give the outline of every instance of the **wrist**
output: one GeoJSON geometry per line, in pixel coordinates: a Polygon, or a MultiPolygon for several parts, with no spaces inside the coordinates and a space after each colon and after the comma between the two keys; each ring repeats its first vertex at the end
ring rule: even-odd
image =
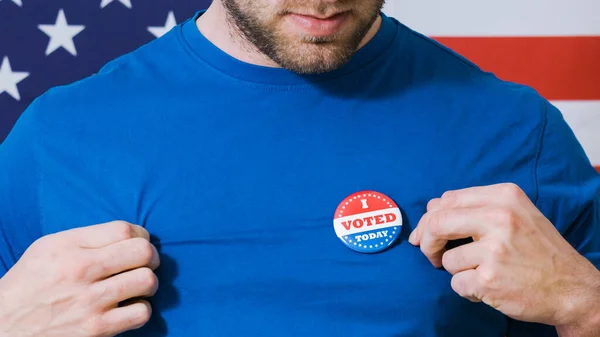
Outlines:
{"type": "Polygon", "coordinates": [[[567,297],[564,313],[556,327],[560,337],[597,337],[600,330],[600,271],[590,264],[592,270],[579,278],[579,284],[574,291],[565,293],[567,297]]]}

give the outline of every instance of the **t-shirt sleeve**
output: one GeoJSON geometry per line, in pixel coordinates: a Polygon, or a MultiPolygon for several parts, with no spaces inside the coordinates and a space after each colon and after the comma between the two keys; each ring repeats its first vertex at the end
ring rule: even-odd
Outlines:
{"type": "Polygon", "coordinates": [[[37,111],[37,102],[34,102],[20,117],[7,137],[0,145],[0,277],[4,276],[9,269],[14,265],[25,251],[40,235],[41,231],[38,202],[38,183],[40,171],[39,163],[36,162],[36,153],[39,149],[37,137],[36,119],[37,111]]]}
{"type": "MultiPolygon", "coordinates": [[[[537,194],[535,202],[540,211],[553,223],[571,245],[581,254],[591,261],[596,267],[600,268],[600,176],[591,164],[582,147],[565,121],[559,110],[548,102],[544,102],[545,108],[543,123],[543,129],[535,173],[537,182],[537,194]]],[[[508,337],[545,336],[545,337],[558,336],[554,327],[510,321],[508,337]]]]}

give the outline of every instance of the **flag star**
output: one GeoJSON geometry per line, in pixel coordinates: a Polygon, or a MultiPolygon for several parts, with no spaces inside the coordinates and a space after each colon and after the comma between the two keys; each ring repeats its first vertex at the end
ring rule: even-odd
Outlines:
{"type": "Polygon", "coordinates": [[[154,35],[155,37],[159,38],[165,34],[177,25],[176,19],[173,11],[169,11],[166,22],[164,26],[158,26],[148,27],[148,31],[154,35]]]}
{"type": "Polygon", "coordinates": [[[55,25],[38,25],[39,29],[49,36],[50,40],[46,52],[46,56],[48,56],[59,48],[62,47],[76,57],[77,53],[73,40],[75,36],[85,29],[85,26],[81,25],[68,25],[63,9],[60,8],[55,25]]]}
{"type": "Polygon", "coordinates": [[[22,7],[22,0],[12,0],[14,3],[21,7],[22,7]]]}
{"type": "Polygon", "coordinates": [[[9,57],[5,56],[0,67],[0,95],[5,92],[6,92],[19,102],[20,100],[20,94],[17,87],[17,84],[29,76],[29,73],[25,72],[13,72],[8,58],[9,57]]]}
{"type": "MultiPolygon", "coordinates": [[[[125,6],[130,9],[132,8],[132,5],[131,0],[116,0],[125,6]]],[[[102,0],[100,7],[100,8],[104,8],[109,4],[115,1],[115,0],[102,0]]]]}
{"type": "Polygon", "coordinates": [[[12,2],[21,7],[22,7],[22,0],[11,0],[12,2]]]}

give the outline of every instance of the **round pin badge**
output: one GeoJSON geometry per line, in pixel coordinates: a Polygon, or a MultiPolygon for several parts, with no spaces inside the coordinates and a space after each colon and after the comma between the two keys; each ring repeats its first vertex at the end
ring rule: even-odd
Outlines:
{"type": "Polygon", "coordinates": [[[335,212],[334,225],[335,232],[339,239],[348,247],[356,251],[363,253],[376,253],[385,250],[399,237],[402,224],[402,217],[400,209],[392,199],[382,193],[371,191],[360,191],[349,196],[340,203],[335,212]]]}

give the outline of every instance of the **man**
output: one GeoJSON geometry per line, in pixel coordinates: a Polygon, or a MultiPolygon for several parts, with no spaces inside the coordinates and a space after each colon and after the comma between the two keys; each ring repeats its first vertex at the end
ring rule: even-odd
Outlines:
{"type": "Polygon", "coordinates": [[[96,76],[47,92],[28,108],[0,149],[0,336],[112,336],[123,332],[129,336],[569,336],[578,337],[599,336],[600,326],[600,179],[558,111],[530,88],[500,81],[459,56],[380,12],[384,0],[313,1],[221,0],[157,40],[106,65],[96,76]]]}

